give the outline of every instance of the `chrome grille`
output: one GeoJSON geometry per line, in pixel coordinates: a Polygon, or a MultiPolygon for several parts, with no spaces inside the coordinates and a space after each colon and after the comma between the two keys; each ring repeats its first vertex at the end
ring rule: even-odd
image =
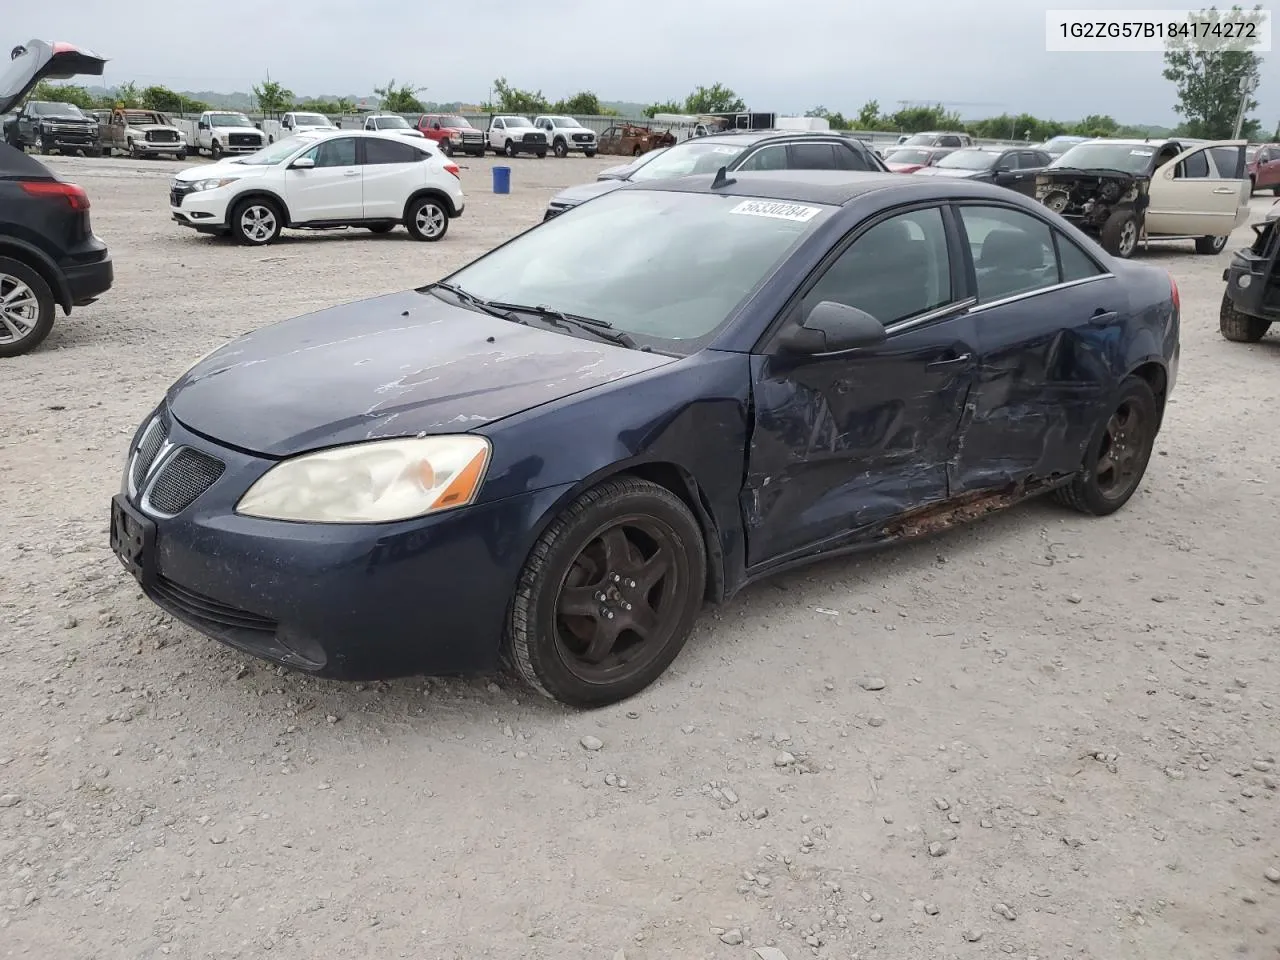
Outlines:
{"type": "Polygon", "coordinates": [[[164,142],[168,143],[177,142],[179,138],[177,131],[169,130],[152,130],[145,133],[146,140],[153,142],[164,142]]]}
{"type": "Polygon", "coordinates": [[[161,466],[144,499],[147,506],[157,513],[172,516],[187,508],[220,477],[226,466],[222,461],[189,447],[182,447],[161,466]]]}
{"type": "Polygon", "coordinates": [[[528,143],[546,143],[546,138],[544,133],[527,133],[523,135],[523,142],[528,143]]]}
{"type": "Polygon", "coordinates": [[[136,495],[156,458],[167,439],[170,428],[167,414],[161,413],[153,418],[144,431],[129,465],[129,494],[136,495]]]}

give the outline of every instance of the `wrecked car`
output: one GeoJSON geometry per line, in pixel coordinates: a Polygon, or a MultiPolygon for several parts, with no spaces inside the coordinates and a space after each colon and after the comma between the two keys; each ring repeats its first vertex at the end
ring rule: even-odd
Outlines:
{"type": "Polygon", "coordinates": [[[1245,169],[1245,141],[1154,141],[1095,139],[1073,146],[1036,176],[1035,199],[1098,238],[1103,248],[1116,257],[1129,258],[1141,242],[1193,240],[1198,254],[1220,254],[1231,232],[1246,221],[1251,188],[1245,169]]]}
{"type": "Polygon", "coordinates": [[[624,186],[528,230],[437,282],[267,326],[213,350],[179,377],[129,442],[120,492],[110,503],[110,545],[149,599],[201,633],[262,658],[319,676],[349,679],[486,672],[508,661],[533,690],[575,706],[598,706],[634,695],[661,676],[686,643],[704,602],[725,602],[750,582],[803,563],[928,535],[1045,492],[1091,516],[1117,512],[1140,486],[1178,370],[1179,293],[1167,271],[1119,261],[1032,199],[986,183],[840,170],[726,171],[705,174],[624,186]]]}
{"type": "Polygon", "coordinates": [[[1257,342],[1266,334],[1272,323],[1280,319],[1280,201],[1275,201],[1262,222],[1253,224],[1254,239],[1250,246],[1236,252],[1222,275],[1226,285],[1220,309],[1220,333],[1228,340],[1240,342],[1257,342]]]}

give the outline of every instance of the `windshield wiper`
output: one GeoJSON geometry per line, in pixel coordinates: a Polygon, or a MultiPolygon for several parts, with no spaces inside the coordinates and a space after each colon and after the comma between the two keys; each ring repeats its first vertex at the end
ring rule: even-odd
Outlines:
{"type": "Polygon", "coordinates": [[[542,305],[533,306],[496,302],[489,302],[491,307],[503,310],[531,313],[560,326],[585,330],[600,339],[622,346],[633,349],[638,347],[638,343],[629,334],[614,329],[613,325],[607,321],[575,314],[571,314],[542,305]]]}
{"type": "Polygon", "coordinates": [[[527,321],[516,316],[507,308],[493,304],[468,292],[457,286],[444,282],[438,282],[431,285],[428,289],[439,289],[444,290],[452,294],[461,301],[489,315],[523,325],[529,325],[527,321]]]}

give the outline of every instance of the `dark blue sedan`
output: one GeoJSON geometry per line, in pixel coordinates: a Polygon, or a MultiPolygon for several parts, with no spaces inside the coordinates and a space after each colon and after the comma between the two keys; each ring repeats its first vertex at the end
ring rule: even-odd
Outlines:
{"type": "Polygon", "coordinates": [[[724,601],[754,579],[807,561],[924,535],[1048,491],[1086,514],[1108,515],[1129,500],[1144,474],[1178,368],[1179,293],[1165,270],[1117,260],[1040,204],[995,186],[901,175],[795,172],[721,173],[626,187],[527,231],[438,283],[293,319],[241,337],[194,364],[138,428],[112,514],[112,546],[154,602],[199,631],[249,653],[325,677],[356,678],[487,672],[505,659],[538,691],[577,706],[625,699],[655,680],[679,653],[705,601],[724,601]]]}

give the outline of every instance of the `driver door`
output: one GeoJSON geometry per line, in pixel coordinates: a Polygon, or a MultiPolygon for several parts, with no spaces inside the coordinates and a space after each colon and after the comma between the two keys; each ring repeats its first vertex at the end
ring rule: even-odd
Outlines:
{"type": "Polygon", "coordinates": [[[955,458],[958,427],[975,376],[977,351],[962,278],[958,236],[951,214],[939,205],[925,205],[893,212],[853,231],[816,278],[799,289],[778,334],[799,323],[818,302],[833,301],[864,309],[885,324],[887,339],[878,346],[828,355],[794,356],[776,350],[777,335],[752,359],[754,424],[741,503],[750,567],[780,561],[819,547],[880,538],[884,525],[911,509],[948,498],[948,462],[955,458]]]}
{"type": "Polygon", "coordinates": [[[1249,181],[1238,176],[1236,169],[1219,171],[1216,161],[1238,153],[1242,159],[1246,141],[1240,140],[1197,145],[1181,153],[1155,171],[1149,184],[1149,204],[1145,215],[1146,231],[1152,235],[1191,236],[1225,236],[1248,218],[1249,181]]]}
{"type": "Polygon", "coordinates": [[[314,160],[315,167],[303,169],[290,167],[285,173],[285,191],[292,223],[304,223],[320,221],[351,221],[363,218],[363,196],[362,169],[357,162],[357,141],[355,137],[337,137],[322,141],[301,156],[314,160]]]}

